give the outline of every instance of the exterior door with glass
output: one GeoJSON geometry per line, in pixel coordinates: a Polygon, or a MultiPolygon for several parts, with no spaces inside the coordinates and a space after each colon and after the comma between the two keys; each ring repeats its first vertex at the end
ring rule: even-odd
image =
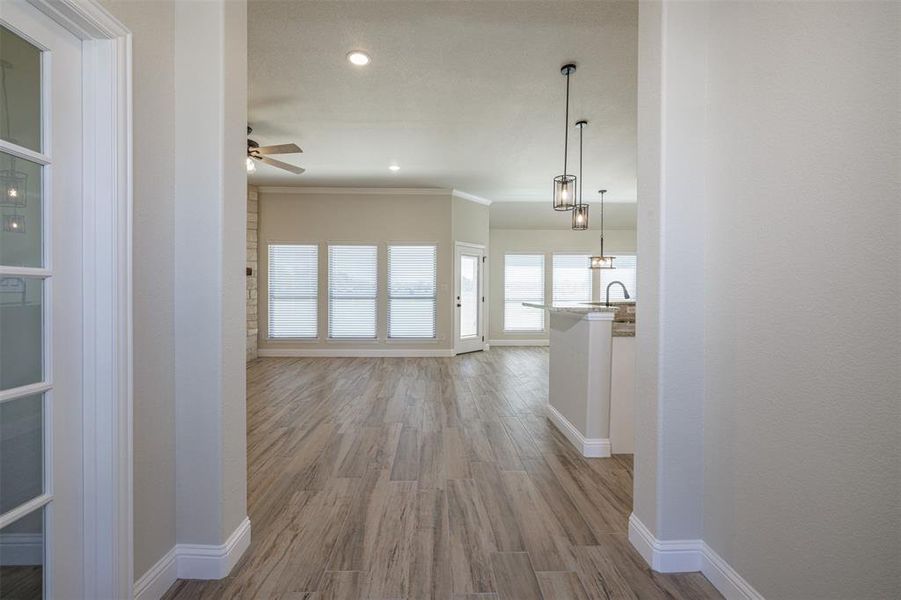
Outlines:
{"type": "Polygon", "coordinates": [[[456,272],[455,283],[455,354],[484,350],[484,324],[485,294],[483,282],[484,270],[484,248],[479,246],[457,243],[455,255],[455,268],[456,272]]]}
{"type": "Polygon", "coordinates": [[[0,598],[81,598],[84,592],[82,355],[84,351],[82,270],[83,252],[82,151],[82,41],[24,1],[0,1],[0,268],[0,570],[0,598]]]}

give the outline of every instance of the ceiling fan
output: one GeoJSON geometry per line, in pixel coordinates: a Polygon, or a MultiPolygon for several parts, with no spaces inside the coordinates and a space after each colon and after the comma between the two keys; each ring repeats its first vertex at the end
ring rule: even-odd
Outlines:
{"type": "MultiPolygon", "coordinates": [[[[305,172],[304,168],[289,164],[269,157],[268,155],[302,153],[302,149],[294,143],[265,146],[261,146],[255,141],[248,137],[247,143],[247,154],[246,165],[248,173],[253,173],[256,169],[254,161],[257,160],[270,165],[290,172],[296,174],[301,174],[305,172]]],[[[252,133],[252,128],[248,126],[247,129],[248,136],[252,133]]]]}

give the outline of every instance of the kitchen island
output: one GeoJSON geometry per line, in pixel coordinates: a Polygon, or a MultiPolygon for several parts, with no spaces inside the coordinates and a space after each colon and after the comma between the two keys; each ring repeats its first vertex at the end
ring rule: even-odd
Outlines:
{"type": "Polygon", "coordinates": [[[584,457],[609,457],[611,453],[610,430],[610,413],[613,321],[617,308],[599,303],[543,304],[523,303],[524,306],[547,310],[549,314],[550,332],[548,417],[584,457]]]}

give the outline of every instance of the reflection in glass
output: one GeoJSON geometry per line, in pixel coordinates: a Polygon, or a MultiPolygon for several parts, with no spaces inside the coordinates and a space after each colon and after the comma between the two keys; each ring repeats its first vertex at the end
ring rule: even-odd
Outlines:
{"type": "Polygon", "coordinates": [[[478,257],[466,255],[461,255],[460,271],[461,275],[460,288],[460,338],[475,337],[478,333],[478,257]]]}
{"type": "Polygon", "coordinates": [[[0,530],[0,547],[5,549],[0,555],[0,598],[22,600],[39,600],[43,597],[44,531],[44,509],[42,508],[25,516],[0,530]]]}
{"type": "Polygon", "coordinates": [[[0,137],[4,140],[37,152],[41,152],[41,51],[21,37],[0,25],[0,137]]]}
{"type": "Polygon", "coordinates": [[[42,267],[42,203],[41,166],[36,163],[12,156],[4,152],[0,152],[0,215],[2,215],[2,229],[0,229],[0,265],[22,267],[42,267]]]}
{"type": "Polygon", "coordinates": [[[42,279],[13,276],[0,276],[0,389],[8,389],[40,382],[42,378],[42,327],[43,283],[42,279]]]}
{"type": "Polygon", "coordinates": [[[39,394],[6,401],[0,404],[0,513],[4,513],[40,495],[43,491],[43,396],[39,394]]]}

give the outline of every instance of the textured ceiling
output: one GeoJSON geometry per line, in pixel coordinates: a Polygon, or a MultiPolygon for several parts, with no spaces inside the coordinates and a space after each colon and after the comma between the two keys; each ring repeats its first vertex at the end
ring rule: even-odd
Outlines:
{"type": "MultiPolygon", "coordinates": [[[[636,98],[637,2],[492,1],[459,2],[293,1],[251,0],[249,10],[249,121],[260,144],[298,142],[305,154],[282,157],[308,170],[298,177],[260,164],[252,183],[275,185],[453,188],[494,201],[550,201],[552,177],[562,172],[564,78],[558,71],[563,62],[575,61],[579,68],[572,78],[571,122],[583,117],[591,122],[585,132],[585,198],[596,199],[596,189],[607,188],[610,202],[635,202],[636,190],[636,98]],[[351,66],[344,57],[352,49],[366,50],[373,62],[364,68],[351,66]],[[402,168],[395,174],[387,169],[393,162],[402,168]]],[[[578,130],[571,128],[570,173],[578,161],[578,130]]]]}

